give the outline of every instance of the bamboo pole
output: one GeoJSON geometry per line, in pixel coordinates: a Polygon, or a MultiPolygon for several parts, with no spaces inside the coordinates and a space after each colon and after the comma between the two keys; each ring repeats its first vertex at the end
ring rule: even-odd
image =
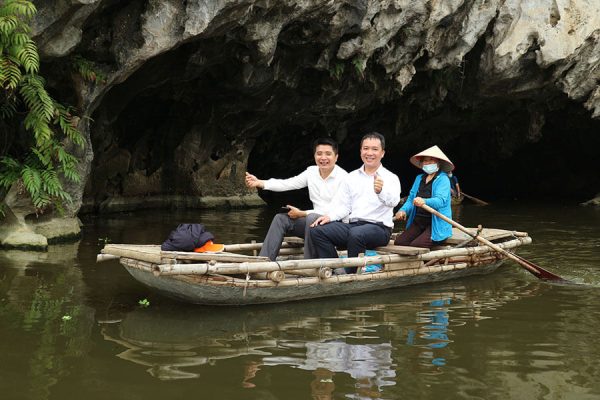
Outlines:
{"type": "MultiPolygon", "coordinates": [[[[165,264],[155,265],[154,269],[158,274],[163,275],[196,274],[196,275],[215,274],[227,275],[277,271],[300,270],[305,269],[353,267],[357,267],[375,264],[404,263],[413,262],[417,260],[426,261],[453,256],[469,255],[494,252],[488,246],[479,246],[474,248],[466,248],[434,251],[416,256],[411,257],[396,255],[380,255],[358,258],[306,259],[299,260],[252,262],[233,263],[195,264],[165,264]]],[[[511,248],[531,242],[531,237],[524,237],[496,245],[501,248],[511,248]]]]}
{"type": "MultiPolygon", "coordinates": [[[[457,263],[455,264],[442,264],[432,266],[390,271],[382,271],[374,273],[357,274],[337,275],[332,276],[326,279],[322,279],[318,277],[299,277],[297,278],[289,277],[281,282],[277,283],[270,280],[252,280],[248,281],[233,277],[220,275],[216,276],[211,275],[194,278],[193,283],[209,285],[216,287],[215,288],[227,286],[232,287],[237,287],[241,289],[249,289],[279,287],[287,287],[306,286],[320,283],[329,284],[336,284],[360,281],[371,281],[405,277],[408,279],[419,276],[443,273],[457,271],[478,266],[467,263],[457,263]]],[[[142,262],[135,260],[124,258],[120,262],[128,266],[146,271],[148,270],[148,263],[142,262]]],[[[189,280],[190,276],[174,276],[175,279],[182,279],[189,280]]],[[[490,265],[487,263],[482,263],[482,265],[490,265]]]]}
{"type": "Polygon", "coordinates": [[[326,279],[331,277],[333,274],[332,268],[327,267],[316,269],[306,269],[292,270],[286,271],[286,274],[290,274],[295,275],[307,277],[315,277],[313,276],[319,277],[322,279],[326,279]]]}
{"type": "MultiPolygon", "coordinates": [[[[229,252],[242,251],[261,250],[263,243],[258,243],[254,241],[252,243],[232,244],[224,244],[225,248],[224,250],[229,252]]],[[[281,245],[281,248],[302,248],[301,243],[286,241],[284,240],[281,245]]]]}
{"type": "Polygon", "coordinates": [[[100,262],[112,260],[121,258],[118,256],[110,254],[104,254],[100,253],[102,254],[97,254],[96,262],[100,262]]]}
{"type": "Polygon", "coordinates": [[[268,257],[258,256],[254,256],[232,253],[206,253],[184,252],[161,252],[161,259],[163,263],[176,263],[176,260],[201,261],[233,262],[242,262],[265,261],[269,261],[268,257]]]}
{"type": "MultiPolygon", "coordinates": [[[[474,238],[482,243],[516,262],[522,267],[539,279],[567,282],[565,279],[530,262],[517,255],[512,253],[482,237],[478,236],[474,236],[474,238]]],[[[419,206],[436,216],[449,223],[455,227],[466,233],[469,231],[463,226],[440,213],[436,210],[424,204],[419,206]]]]}
{"type": "Polygon", "coordinates": [[[480,205],[489,205],[489,203],[475,197],[467,194],[465,192],[461,192],[463,196],[471,200],[480,205]]]}
{"type": "Polygon", "coordinates": [[[286,276],[286,274],[282,271],[271,271],[269,272],[260,272],[252,274],[251,275],[251,279],[267,280],[267,279],[272,281],[278,283],[284,280],[286,276]]]}
{"type": "MultiPolygon", "coordinates": [[[[362,281],[367,281],[384,280],[392,278],[405,277],[409,278],[411,277],[462,270],[470,267],[469,263],[459,263],[457,264],[440,265],[393,271],[382,271],[375,273],[337,275],[327,279],[321,279],[317,277],[289,278],[277,284],[270,281],[250,281],[249,288],[287,287],[311,285],[320,283],[331,284],[335,284],[362,281]]],[[[239,279],[235,279],[229,282],[233,282],[234,286],[240,287],[244,287],[246,281],[239,279]]]]}

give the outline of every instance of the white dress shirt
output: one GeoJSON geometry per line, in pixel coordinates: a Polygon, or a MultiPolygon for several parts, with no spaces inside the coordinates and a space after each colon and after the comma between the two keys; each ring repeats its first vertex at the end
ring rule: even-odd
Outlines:
{"type": "Polygon", "coordinates": [[[318,166],[314,165],[308,167],[305,171],[298,175],[287,179],[278,179],[272,178],[264,181],[264,189],[277,192],[289,191],[308,187],[309,197],[313,205],[313,210],[306,210],[307,214],[314,213],[324,215],[328,212],[331,202],[343,181],[348,174],[344,169],[336,165],[327,178],[323,179],[320,174],[318,166]]]}
{"type": "Polygon", "coordinates": [[[346,216],[351,222],[354,218],[376,222],[380,222],[389,227],[393,228],[393,208],[399,203],[401,190],[400,183],[398,176],[385,168],[381,165],[375,173],[384,181],[381,192],[378,195],[374,190],[374,175],[368,175],[364,170],[364,164],[362,167],[349,173],[335,196],[333,204],[328,215],[332,221],[345,219],[346,216]]]}

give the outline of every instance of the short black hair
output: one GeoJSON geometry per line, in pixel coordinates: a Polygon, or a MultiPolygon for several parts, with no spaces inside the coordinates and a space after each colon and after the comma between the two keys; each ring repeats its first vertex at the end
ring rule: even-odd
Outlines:
{"type": "Polygon", "coordinates": [[[338,143],[333,139],[329,137],[322,137],[314,140],[313,145],[313,155],[316,151],[317,146],[322,145],[326,145],[331,146],[335,154],[338,154],[338,143]]]}
{"type": "Polygon", "coordinates": [[[369,139],[379,139],[381,144],[382,150],[385,150],[385,139],[383,135],[377,132],[371,132],[364,135],[361,140],[361,148],[364,141],[364,140],[369,139]]]}

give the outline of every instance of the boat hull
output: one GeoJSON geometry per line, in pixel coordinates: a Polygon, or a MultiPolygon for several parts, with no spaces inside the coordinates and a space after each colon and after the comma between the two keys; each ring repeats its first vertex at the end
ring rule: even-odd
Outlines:
{"type": "Polygon", "coordinates": [[[337,275],[327,279],[311,278],[298,279],[298,284],[274,284],[262,287],[249,280],[248,285],[241,279],[219,280],[209,276],[200,277],[184,275],[162,276],[157,276],[150,271],[141,269],[122,262],[126,269],[136,280],[168,297],[195,304],[214,305],[244,305],[286,302],[325,297],[347,295],[407,286],[444,281],[474,275],[488,274],[494,271],[502,264],[503,260],[499,260],[485,265],[471,266],[464,264],[448,265],[439,268],[425,267],[426,271],[415,270],[403,275],[391,276],[386,272],[367,274],[372,279],[356,280],[346,280],[348,275],[337,275]]]}

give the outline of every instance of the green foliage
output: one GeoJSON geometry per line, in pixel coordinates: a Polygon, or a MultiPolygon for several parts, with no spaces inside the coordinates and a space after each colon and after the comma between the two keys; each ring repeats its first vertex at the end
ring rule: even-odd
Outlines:
{"type": "Polygon", "coordinates": [[[150,306],[150,302],[145,298],[143,299],[138,301],[138,303],[141,307],[145,308],[150,306]]]}
{"type": "Polygon", "coordinates": [[[344,72],[345,68],[345,64],[340,62],[335,62],[330,69],[330,77],[337,79],[335,80],[340,80],[344,72]]]}
{"type": "Polygon", "coordinates": [[[367,60],[359,56],[357,56],[349,62],[343,62],[337,61],[332,63],[330,67],[329,72],[330,77],[335,79],[339,81],[345,73],[347,64],[348,64],[350,72],[354,71],[361,79],[364,79],[364,75],[366,68],[367,64],[367,60]],[[352,64],[351,68],[349,64],[352,64]]]}
{"type": "Polygon", "coordinates": [[[104,83],[106,82],[106,78],[96,66],[94,63],[86,59],[79,55],[77,55],[72,58],[72,63],[73,67],[86,81],[93,82],[99,82],[104,83]]]}
{"type": "Polygon", "coordinates": [[[56,102],[45,89],[45,81],[38,73],[40,65],[38,50],[30,35],[29,23],[37,11],[32,2],[25,0],[0,0],[0,121],[21,123],[31,135],[26,141],[30,143],[29,152],[23,155],[3,155],[0,159],[0,188],[8,189],[16,182],[20,182],[31,198],[33,205],[40,211],[53,204],[61,211],[63,203],[72,201],[70,195],[65,191],[61,182],[61,177],[78,183],[80,179],[77,169],[77,159],[66,150],[63,139],[67,138],[73,143],[81,147],[85,145],[83,137],[76,127],[76,120],[70,109],[56,102]]]}
{"type": "Polygon", "coordinates": [[[355,71],[361,78],[364,78],[364,72],[366,68],[366,60],[360,57],[355,57],[352,61],[355,71]]]}

